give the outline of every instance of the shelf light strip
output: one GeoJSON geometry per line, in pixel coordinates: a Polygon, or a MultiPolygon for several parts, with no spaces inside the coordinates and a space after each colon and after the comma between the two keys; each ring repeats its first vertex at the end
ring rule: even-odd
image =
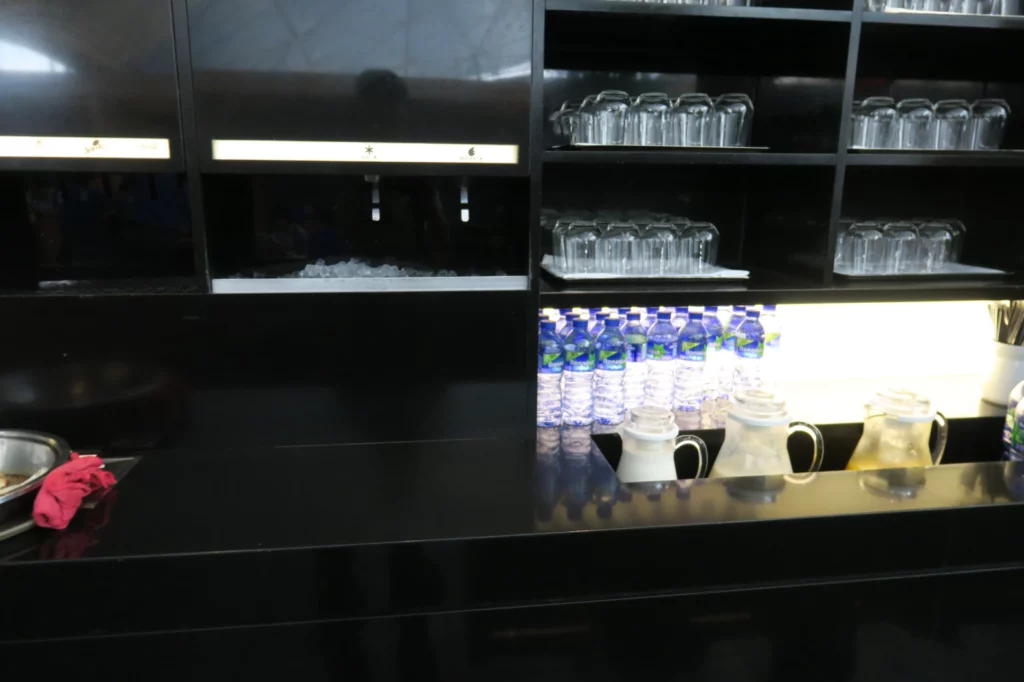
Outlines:
{"type": "Polygon", "coordinates": [[[498,164],[513,165],[518,162],[519,149],[516,145],[414,143],[393,143],[340,141],[224,140],[216,139],[212,141],[213,159],[220,161],[278,161],[301,162],[380,163],[498,164]]]}
{"type": "Polygon", "coordinates": [[[17,158],[90,158],[113,159],[170,159],[170,140],[160,138],[131,138],[0,136],[0,157],[17,158]]]}

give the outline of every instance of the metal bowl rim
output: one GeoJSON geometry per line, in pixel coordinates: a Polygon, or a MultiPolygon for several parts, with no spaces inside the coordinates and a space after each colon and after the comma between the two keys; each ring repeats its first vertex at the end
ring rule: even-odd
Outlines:
{"type": "Polygon", "coordinates": [[[53,465],[44,471],[40,471],[25,481],[17,485],[2,489],[0,493],[0,505],[8,502],[32,491],[41,486],[44,479],[52,470],[67,461],[70,456],[70,449],[66,441],[59,437],[48,433],[26,430],[0,429],[0,439],[23,440],[46,445],[54,452],[55,456],[53,465]]]}

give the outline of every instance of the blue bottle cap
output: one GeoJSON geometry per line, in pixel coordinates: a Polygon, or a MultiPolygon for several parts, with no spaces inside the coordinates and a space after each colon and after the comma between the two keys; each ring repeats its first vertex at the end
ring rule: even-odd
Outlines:
{"type": "Polygon", "coordinates": [[[606,329],[617,329],[620,325],[620,318],[609,318],[605,323],[606,329]]]}
{"type": "Polygon", "coordinates": [[[608,320],[610,317],[610,313],[603,312],[599,312],[596,314],[597,320],[602,321],[608,320]]]}
{"type": "Polygon", "coordinates": [[[746,317],[749,319],[758,319],[760,315],[760,312],[754,309],[746,311],[746,317]]]}
{"type": "Polygon", "coordinates": [[[704,313],[716,314],[718,311],[718,306],[712,306],[705,306],[704,309],[704,313]]]}
{"type": "Polygon", "coordinates": [[[703,313],[699,312],[689,312],[688,317],[689,321],[701,321],[703,317],[703,313]]]}
{"type": "Polygon", "coordinates": [[[657,321],[670,321],[672,317],[672,312],[657,312],[657,321]]]}
{"type": "Polygon", "coordinates": [[[638,322],[640,319],[640,313],[635,313],[631,312],[627,314],[627,320],[630,322],[634,322],[634,321],[638,322]]]}
{"type": "Polygon", "coordinates": [[[777,309],[777,305],[773,304],[768,304],[770,305],[763,305],[762,307],[764,312],[775,312],[777,309]]]}
{"type": "Polygon", "coordinates": [[[733,306],[733,312],[736,313],[742,313],[746,310],[746,306],[740,305],[735,305],[737,306],[733,306]]]}
{"type": "Polygon", "coordinates": [[[572,322],[573,329],[586,329],[588,325],[588,321],[584,319],[574,319],[572,322]]]}
{"type": "Polygon", "coordinates": [[[626,316],[630,313],[630,309],[628,308],[619,308],[618,311],[620,317],[625,316],[626,316]]]}
{"type": "Polygon", "coordinates": [[[560,308],[559,310],[560,314],[564,316],[569,313],[571,313],[572,309],[570,308],[560,308]]]}
{"type": "Polygon", "coordinates": [[[546,332],[549,331],[554,331],[556,326],[554,321],[546,320],[540,323],[541,330],[546,332]]]}
{"type": "Polygon", "coordinates": [[[602,310],[599,308],[590,308],[589,311],[592,314],[596,314],[600,312],[602,310]]]}
{"type": "Polygon", "coordinates": [[[647,307],[647,310],[646,308],[648,314],[657,314],[658,312],[658,307],[647,307]]]}
{"type": "Polygon", "coordinates": [[[675,308],[676,312],[686,314],[688,311],[688,306],[681,306],[675,308]]]}
{"type": "Polygon", "coordinates": [[[572,321],[578,318],[578,314],[574,313],[567,313],[566,316],[566,320],[571,322],[572,321]]]}

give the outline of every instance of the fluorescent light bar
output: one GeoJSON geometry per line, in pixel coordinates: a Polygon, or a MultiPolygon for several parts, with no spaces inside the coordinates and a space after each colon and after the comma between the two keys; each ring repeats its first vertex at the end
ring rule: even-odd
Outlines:
{"type": "Polygon", "coordinates": [[[512,145],[352,142],[333,142],[270,140],[216,140],[212,141],[213,159],[221,161],[280,161],[313,162],[486,164],[516,164],[518,160],[518,145],[512,145]]]}
{"type": "Polygon", "coordinates": [[[157,138],[49,137],[18,136],[0,136],[0,157],[21,158],[93,158],[116,159],[170,159],[170,140],[157,138]]]}

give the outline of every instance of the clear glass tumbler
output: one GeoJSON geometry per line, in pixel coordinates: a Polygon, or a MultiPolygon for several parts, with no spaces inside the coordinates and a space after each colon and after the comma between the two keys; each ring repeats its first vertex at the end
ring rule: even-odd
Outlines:
{"type": "Polygon", "coordinates": [[[706,274],[712,271],[717,262],[718,247],[720,242],[720,235],[718,229],[711,222],[692,222],[685,229],[683,235],[684,241],[687,245],[687,253],[683,254],[683,258],[687,261],[690,268],[690,272],[694,274],[706,274]]]}
{"type": "Polygon", "coordinates": [[[596,246],[599,236],[599,231],[595,223],[587,221],[577,221],[572,224],[565,236],[565,248],[566,272],[576,274],[589,274],[596,272],[596,246]]]}
{"type": "Polygon", "coordinates": [[[961,262],[961,258],[963,251],[966,234],[966,228],[963,222],[954,218],[943,218],[932,221],[946,226],[951,231],[953,243],[950,258],[951,262],[961,262]]]}
{"type": "Polygon", "coordinates": [[[588,95],[582,102],[577,113],[577,123],[572,140],[572,144],[596,144],[597,139],[596,124],[596,95],[588,95]]]}
{"type": "Polygon", "coordinates": [[[644,146],[664,146],[667,142],[670,114],[672,103],[667,94],[661,93],[645,93],[637,97],[630,110],[628,117],[626,140],[626,144],[644,146]]]}
{"type": "Polygon", "coordinates": [[[676,101],[670,115],[670,137],[668,143],[679,146],[702,146],[710,136],[714,104],[710,97],[702,93],[694,93],[680,96],[676,101]]]}
{"type": "Polygon", "coordinates": [[[946,150],[970,149],[970,142],[968,133],[971,117],[970,105],[966,100],[958,99],[936,101],[935,108],[934,135],[935,149],[946,150]]]}
{"type": "Polygon", "coordinates": [[[908,8],[914,11],[925,12],[932,12],[949,11],[941,9],[943,4],[942,0],[909,0],[908,8]]]}
{"type": "Polygon", "coordinates": [[[749,142],[754,111],[752,101],[747,95],[738,93],[722,94],[715,102],[710,146],[733,147],[740,147],[747,146],[749,142]]]}
{"type": "Polygon", "coordinates": [[[640,236],[637,243],[639,247],[638,253],[640,269],[635,272],[646,274],[663,276],[671,274],[677,269],[679,254],[679,238],[677,230],[670,224],[662,223],[653,223],[640,236]]]}
{"type": "Polygon", "coordinates": [[[970,137],[970,148],[977,150],[998,150],[1002,143],[1010,112],[1009,105],[1002,99],[981,99],[974,102],[971,108],[970,137]]]}
{"type": "Polygon", "coordinates": [[[579,122],[579,109],[582,104],[582,100],[569,100],[564,102],[560,110],[557,112],[555,120],[555,130],[563,144],[571,144],[576,134],[579,122]]]}
{"type": "Polygon", "coordinates": [[[852,273],[857,274],[881,274],[884,270],[884,262],[885,252],[882,231],[875,222],[856,223],[848,230],[846,238],[846,247],[852,273]]]}
{"type": "Polygon", "coordinates": [[[885,244],[885,271],[890,274],[908,274],[920,271],[919,246],[919,234],[917,228],[910,222],[902,221],[887,224],[883,230],[883,240],[885,244]]]}
{"type": "Polygon", "coordinates": [[[835,255],[834,256],[834,271],[849,271],[852,267],[852,262],[849,251],[848,244],[848,233],[851,227],[861,221],[850,218],[841,218],[838,222],[838,228],[835,255]]]}
{"type": "Polygon", "coordinates": [[[934,126],[935,110],[931,102],[923,98],[909,98],[899,102],[896,107],[898,116],[899,148],[918,150],[934,149],[934,126]]]}
{"type": "Polygon", "coordinates": [[[887,149],[896,148],[898,139],[897,114],[895,102],[891,97],[869,97],[862,101],[853,113],[852,147],[868,149],[887,149]]]}
{"type": "Polygon", "coordinates": [[[622,91],[607,90],[600,93],[597,97],[595,105],[595,127],[596,143],[603,145],[623,145],[625,141],[626,123],[631,105],[630,95],[622,91]]]}
{"type": "Polygon", "coordinates": [[[953,235],[948,226],[942,223],[934,222],[924,223],[918,230],[919,234],[919,258],[923,272],[941,272],[950,259],[953,247],[953,235]]]}
{"type": "Polygon", "coordinates": [[[553,254],[555,266],[567,272],[567,266],[565,254],[565,238],[568,231],[572,224],[581,219],[574,217],[567,217],[556,220],[555,224],[552,230],[553,254]]]}
{"type": "Polygon", "coordinates": [[[633,274],[633,268],[635,259],[633,253],[640,235],[639,230],[632,223],[611,223],[608,227],[600,236],[597,243],[597,267],[599,272],[611,274],[626,275],[633,274]]]}

